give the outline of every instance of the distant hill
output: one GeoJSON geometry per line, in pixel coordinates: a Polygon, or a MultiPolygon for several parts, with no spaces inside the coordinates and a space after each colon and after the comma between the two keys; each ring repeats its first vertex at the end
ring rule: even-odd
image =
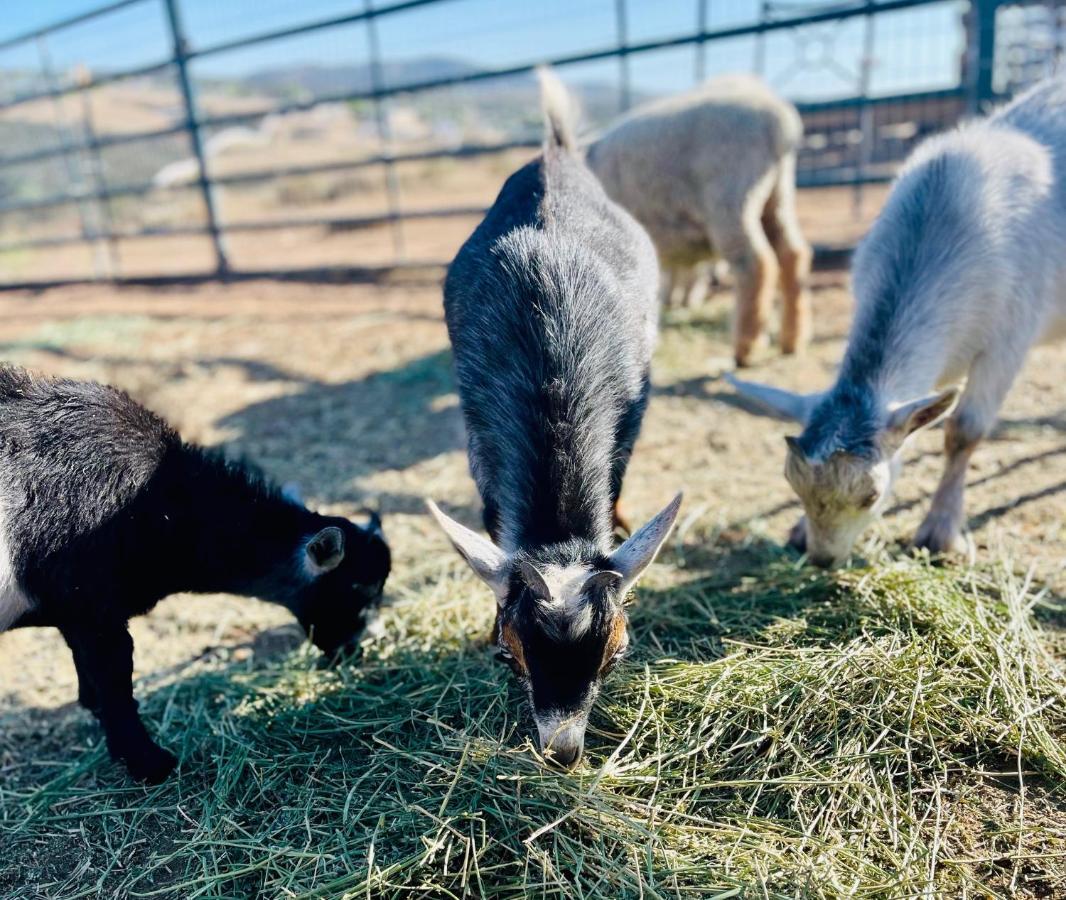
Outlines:
{"type": "MultiPolygon", "coordinates": [[[[403,101],[428,116],[455,115],[462,109],[466,116],[476,115],[513,136],[539,125],[538,92],[535,78],[532,73],[473,81],[423,95],[415,94],[405,96],[403,101]]],[[[322,96],[369,92],[372,87],[372,74],[369,64],[339,65],[296,64],[259,69],[245,76],[213,84],[276,97],[280,100],[306,100],[322,96]]],[[[452,57],[429,56],[384,62],[381,68],[382,83],[387,87],[393,88],[452,78],[461,78],[485,72],[484,68],[469,61],[452,57]]],[[[616,83],[586,82],[572,86],[582,103],[585,126],[598,128],[619,113],[621,106],[620,90],[616,83]]],[[[634,102],[641,102],[647,95],[633,96],[634,102]]]]}

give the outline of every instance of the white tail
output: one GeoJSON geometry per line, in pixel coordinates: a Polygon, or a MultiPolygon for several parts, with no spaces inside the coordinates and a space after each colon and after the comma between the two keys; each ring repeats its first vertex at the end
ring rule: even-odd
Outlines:
{"type": "Polygon", "coordinates": [[[573,152],[576,148],[575,129],[579,116],[577,104],[572,95],[550,67],[540,66],[536,71],[540,86],[542,108],[546,125],[546,144],[573,152]]]}

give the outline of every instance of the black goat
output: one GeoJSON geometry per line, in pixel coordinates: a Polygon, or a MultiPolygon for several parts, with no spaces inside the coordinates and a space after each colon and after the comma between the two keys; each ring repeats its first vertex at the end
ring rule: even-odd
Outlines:
{"type": "Polygon", "coordinates": [[[623,600],[668,535],[680,504],[680,496],[619,548],[612,551],[613,522],[624,475],[648,400],[650,363],[658,324],[658,268],[652,242],[632,217],[609,199],[574,148],[570,97],[551,73],[541,72],[547,130],[543,155],[510,176],[489,213],[460,251],[448,272],[444,302],[469,444],[470,467],[481,494],[489,541],[429,506],[454,546],[497,596],[496,642],[529,693],[542,746],[561,764],[572,767],[581,757],[588,716],[603,675],[626,650],[628,639],[623,600]]]}
{"type": "Polygon", "coordinates": [[[42,379],[10,367],[0,367],[0,627],[57,626],[71,649],[79,678],[79,700],[101,721],[110,752],[137,778],[154,783],[164,779],[177,763],[174,756],[153,742],[139,717],[132,691],[133,649],[127,619],[148,612],[160,599],[177,592],[225,592],[259,597],[288,607],[321,650],[332,655],[352,645],[363,629],[366,612],[378,603],[391,563],[376,515],[365,529],[343,518],[320,516],[287,497],[249,467],[185,442],[162,420],[119,391],[94,383],[42,379]]]}

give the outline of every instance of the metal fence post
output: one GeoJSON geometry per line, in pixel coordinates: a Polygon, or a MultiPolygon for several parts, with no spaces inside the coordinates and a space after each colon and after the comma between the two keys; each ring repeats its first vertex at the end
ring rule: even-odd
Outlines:
{"type": "Polygon", "coordinates": [[[188,46],[178,8],[178,0],[163,0],[173,41],[173,60],[176,68],[186,116],[185,126],[188,132],[194,155],[197,161],[199,172],[198,182],[205,207],[207,229],[211,239],[216,259],[216,269],[220,275],[230,270],[221,228],[213,186],[210,180],[198,117],[196,113],[195,100],[188,72],[188,46]]]}
{"type": "Polygon", "coordinates": [[[407,255],[403,223],[401,192],[393,154],[393,142],[388,113],[383,96],[384,84],[379,36],[377,31],[375,11],[372,0],[365,0],[364,7],[368,15],[366,22],[370,65],[369,70],[373,105],[385,169],[385,183],[389,217],[392,224],[392,234],[394,254],[398,261],[403,261],[407,255]]]}
{"type": "Polygon", "coordinates": [[[626,0],[616,0],[615,8],[620,68],[620,111],[625,112],[631,107],[631,75],[629,58],[628,21],[626,0]]]}
{"type": "Polygon", "coordinates": [[[104,166],[94,122],[91,100],[86,86],[91,80],[91,76],[87,69],[82,68],[78,75],[81,87],[79,93],[82,109],[82,117],[87,145],[88,167],[98,197],[97,210],[99,218],[99,228],[106,241],[111,279],[118,279],[120,269],[120,257],[104,166]]]}
{"type": "Polygon", "coordinates": [[[64,167],[67,178],[73,191],[79,195],[76,204],[81,232],[84,239],[91,249],[93,264],[94,277],[98,280],[104,277],[104,258],[97,240],[99,228],[93,229],[88,212],[87,199],[84,195],[84,180],[76,158],[65,117],[62,101],[58,91],[58,84],[45,36],[42,34],[37,37],[36,43],[41,71],[45,81],[45,85],[51,96],[64,167]]]}
{"type": "Polygon", "coordinates": [[[700,36],[696,45],[695,80],[697,84],[701,83],[705,80],[706,64],[706,42],[703,36],[707,30],[709,19],[709,0],[697,0],[697,31],[700,36]]]}
{"type": "Polygon", "coordinates": [[[993,82],[996,27],[996,12],[1001,0],[971,0],[971,8],[977,12],[976,58],[972,74],[973,81],[972,112],[977,113],[984,112],[988,103],[994,99],[994,86],[993,82]]]}
{"type": "Polygon", "coordinates": [[[869,11],[864,20],[863,56],[861,62],[859,80],[859,106],[860,142],[856,171],[856,180],[853,196],[853,217],[858,221],[862,217],[864,193],[864,181],[872,156],[874,137],[873,111],[868,103],[874,58],[875,35],[874,0],[867,0],[866,5],[869,11]]]}
{"type": "MultiPolygon", "coordinates": [[[[766,59],[766,31],[761,31],[756,34],[753,61],[753,71],[761,77],[765,77],[766,59]]],[[[765,25],[769,20],[771,9],[769,0],[763,0],[759,9],[759,25],[765,25]]]]}

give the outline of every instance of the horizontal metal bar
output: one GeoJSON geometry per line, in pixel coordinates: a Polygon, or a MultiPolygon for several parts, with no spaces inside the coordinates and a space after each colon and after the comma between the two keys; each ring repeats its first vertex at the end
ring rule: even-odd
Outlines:
{"type": "MultiPolygon", "coordinates": [[[[399,216],[386,213],[360,217],[314,217],[268,220],[253,220],[224,223],[221,230],[225,232],[251,232],[311,227],[325,227],[340,230],[357,230],[389,224],[397,219],[412,220],[470,217],[484,215],[487,210],[484,206],[471,206],[406,210],[399,216]]],[[[205,224],[184,226],[165,226],[136,230],[94,232],[87,235],[74,234],[0,243],[0,252],[51,247],[105,240],[128,240],[181,237],[186,236],[207,236],[211,233],[205,224]]]]}
{"type": "MultiPolygon", "coordinates": [[[[947,0],[886,0],[872,8],[866,5],[841,6],[814,14],[761,22],[630,45],[625,48],[613,47],[587,53],[559,57],[550,61],[551,65],[562,67],[616,57],[624,54],[631,55],[684,46],[851,18],[855,16],[947,2],[947,0]]],[[[266,110],[202,118],[201,127],[213,127],[250,121],[270,115],[302,111],[324,103],[377,99],[404,93],[416,93],[445,87],[530,73],[541,63],[529,63],[502,69],[486,70],[462,75],[388,87],[373,91],[342,92],[282,105],[266,110]]],[[[21,105],[67,94],[82,89],[86,90],[123,79],[151,74],[175,63],[171,58],[139,69],[111,73],[94,79],[86,85],[69,85],[52,92],[45,91],[19,97],[0,103],[0,112],[21,105]]],[[[378,17],[448,0],[409,0],[376,10],[373,15],[378,17]]],[[[300,33],[301,29],[287,29],[243,40],[242,46],[278,39],[294,33],[300,33]]],[[[235,48],[236,41],[189,52],[189,58],[203,57],[235,48]]],[[[173,129],[126,139],[114,138],[114,143],[143,139],[180,130],[178,126],[173,129]]],[[[23,156],[0,160],[0,165],[10,165],[17,161],[30,161],[23,156]]],[[[337,19],[324,23],[314,23],[316,27],[327,27],[337,19]]],[[[362,12],[357,17],[366,19],[369,14],[362,12]]]]}
{"type": "Polygon", "coordinates": [[[49,90],[18,96],[6,101],[0,102],[0,112],[23,105],[43,100],[61,97],[82,90],[89,90],[125,79],[146,76],[162,70],[174,64],[173,57],[137,68],[109,73],[94,78],[84,84],[59,86],[54,91],[49,90]]]}
{"type": "Polygon", "coordinates": [[[116,0],[110,3],[30,31],[0,41],[0,52],[12,47],[85,22],[120,10],[124,8],[147,2],[147,0],[116,0]]]}
{"type": "Polygon", "coordinates": [[[202,118],[201,125],[207,127],[221,126],[245,122],[271,114],[281,115],[310,109],[320,104],[379,99],[401,94],[418,93],[448,87],[531,73],[544,62],[556,67],[562,67],[613,58],[624,54],[633,55],[705,42],[710,42],[827,22],[844,20],[857,16],[943,3],[948,0],[886,0],[872,8],[868,4],[843,6],[819,13],[690,34],[629,45],[624,49],[614,46],[596,51],[557,57],[550,60],[527,63],[500,69],[489,69],[467,74],[387,87],[374,91],[345,91],[280,105],[267,112],[249,112],[202,118]]]}
{"type": "MultiPolygon", "coordinates": [[[[160,275],[128,275],[106,279],[107,283],[124,286],[158,287],[223,282],[237,282],[258,279],[273,279],[278,281],[320,284],[382,283],[401,275],[404,284],[412,284],[414,275],[424,275],[429,283],[439,284],[447,264],[433,260],[416,260],[377,266],[331,265],[284,269],[230,269],[221,277],[213,270],[204,269],[190,272],[160,275]]],[[[84,277],[12,282],[0,282],[0,291],[29,290],[39,291],[47,289],[100,283],[99,279],[84,277]]]]}
{"type": "Polygon", "coordinates": [[[969,96],[966,88],[961,86],[951,88],[903,94],[873,95],[868,97],[856,96],[845,97],[821,101],[797,102],[795,106],[801,114],[810,115],[846,109],[901,104],[910,104],[933,103],[940,101],[957,99],[964,100],[969,96]]]}
{"type": "Polygon", "coordinates": [[[86,200],[103,201],[118,197],[148,194],[153,190],[172,191],[196,189],[199,184],[195,183],[172,186],[158,186],[150,182],[122,186],[121,185],[101,191],[92,191],[74,194],[53,195],[48,197],[0,206],[0,216],[18,212],[51,208],[82,202],[86,200]]]}
{"type": "MultiPolygon", "coordinates": [[[[484,206],[468,206],[405,210],[401,215],[379,214],[355,217],[317,217],[240,221],[225,223],[221,229],[226,232],[251,232],[312,227],[325,227],[340,230],[355,230],[385,225],[397,220],[417,220],[482,216],[488,211],[484,206]]],[[[43,248],[102,240],[126,240],[209,235],[206,225],[185,226],[164,226],[146,229],[92,233],[88,236],[77,234],[0,243],[0,252],[24,249],[43,248]]],[[[876,173],[862,175],[849,172],[843,174],[831,173],[824,179],[800,177],[797,187],[802,188],[844,186],[884,183],[891,180],[891,175],[876,173]]]]}
{"type": "Polygon", "coordinates": [[[199,48],[190,48],[187,55],[189,59],[223,53],[259,44],[340,26],[354,24],[373,18],[406,11],[420,7],[439,4],[448,0],[405,0],[391,5],[347,15],[318,20],[300,25],[251,35],[199,48]]]}
{"type": "Polygon", "coordinates": [[[323,217],[227,222],[223,229],[228,232],[247,232],[306,227],[326,227],[338,230],[358,230],[392,223],[398,219],[403,221],[429,219],[482,216],[488,211],[485,206],[470,206],[408,210],[406,209],[400,214],[385,214],[357,217],[323,217]]]}
{"type": "MultiPolygon", "coordinates": [[[[221,278],[215,271],[208,269],[164,275],[126,276],[108,279],[109,284],[152,287],[268,279],[281,281],[319,284],[386,283],[401,275],[404,283],[410,283],[414,275],[423,275],[433,283],[439,283],[448,265],[448,261],[430,260],[416,260],[377,266],[330,265],[295,268],[230,269],[221,278]]],[[[815,245],[813,267],[817,271],[839,270],[847,266],[854,248],[847,245],[815,245]]],[[[39,290],[99,283],[98,279],[87,277],[0,282],[0,291],[26,290],[39,290]]]]}
{"type": "Polygon", "coordinates": [[[830,170],[822,174],[811,172],[797,171],[796,184],[798,189],[806,189],[855,186],[869,184],[881,184],[890,183],[895,177],[894,171],[881,171],[877,170],[862,172],[853,167],[845,169],[838,169],[830,170]]]}
{"type": "Polygon", "coordinates": [[[442,148],[433,150],[377,156],[359,159],[252,171],[214,177],[212,182],[219,185],[234,185],[330,172],[347,171],[391,163],[397,164],[444,159],[456,159],[490,155],[517,149],[534,149],[540,147],[542,141],[529,139],[498,143],[465,145],[455,148],[442,148]]]}
{"type": "MultiPolygon", "coordinates": [[[[795,104],[802,114],[815,114],[853,108],[899,104],[917,104],[953,99],[966,99],[966,88],[958,87],[931,91],[878,96],[864,98],[856,96],[795,104]]],[[[186,128],[182,123],[162,129],[101,136],[93,143],[78,143],[65,148],[58,147],[7,157],[0,157],[0,169],[61,156],[65,152],[83,152],[131,143],[144,142],[185,132],[186,128]]],[[[434,151],[420,158],[418,154],[391,157],[396,161],[403,161],[449,155],[434,151]]],[[[372,160],[354,161],[350,167],[387,162],[387,157],[379,157],[372,160]]],[[[476,151],[469,151],[464,146],[453,151],[454,156],[476,155],[476,151]]],[[[525,142],[519,141],[513,143],[513,148],[538,145],[533,141],[525,142]]],[[[310,173],[305,171],[276,170],[281,175],[310,173]]],[[[249,114],[249,118],[270,115],[272,111],[249,114]]],[[[226,176],[237,182],[243,179],[239,176],[226,176]]],[[[249,175],[248,180],[259,180],[259,175],[249,175]]],[[[338,164],[337,169],[349,166],[338,164]]],[[[499,149],[512,149],[501,145],[499,149]]],[[[215,178],[216,182],[226,178],[215,178]]]]}
{"type": "MultiPolygon", "coordinates": [[[[513,149],[536,148],[540,142],[531,140],[467,146],[406,154],[384,155],[356,160],[298,166],[220,176],[212,179],[213,184],[230,185],[334,171],[353,170],[392,162],[399,163],[430,160],[440,158],[458,158],[488,155],[513,149]]],[[[116,187],[103,191],[75,194],[62,194],[0,206],[0,216],[10,213],[49,208],[82,202],[86,200],[107,200],[115,197],[147,194],[153,191],[175,191],[197,189],[197,182],[175,185],[156,185],[153,181],[137,184],[116,187]]]]}
{"type": "Polygon", "coordinates": [[[7,157],[0,157],[0,169],[11,167],[31,162],[39,162],[71,152],[85,152],[125,144],[151,140],[186,132],[187,128],[183,123],[165,128],[150,131],[121,133],[96,137],[95,141],[72,144],[65,147],[55,147],[7,157]]]}

